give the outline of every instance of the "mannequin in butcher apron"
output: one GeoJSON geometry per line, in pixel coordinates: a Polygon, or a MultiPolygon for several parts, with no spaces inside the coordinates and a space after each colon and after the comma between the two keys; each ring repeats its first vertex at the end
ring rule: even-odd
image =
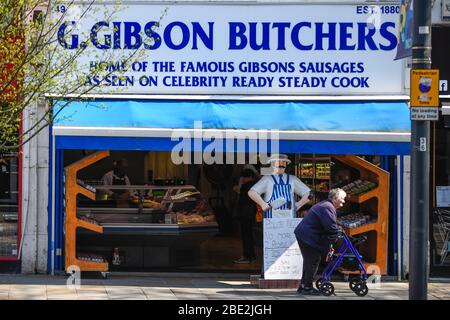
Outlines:
{"type": "Polygon", "coordinates": [[[264,210],[264,218],[286,218],[297,217],[296,212],[309,201],[310,188],[305,185],[300,179],[293,175],[285,174],[286,167],[291,162],[285,154],[275,154],[269,158],[268,163],[272,165],[273,173],[262,177],[251,189],[248,193],[249,197],[259,205],[264,210]],[[302,198],[297,202],[295,202],[295,195],[299,195],[302,198]]]}

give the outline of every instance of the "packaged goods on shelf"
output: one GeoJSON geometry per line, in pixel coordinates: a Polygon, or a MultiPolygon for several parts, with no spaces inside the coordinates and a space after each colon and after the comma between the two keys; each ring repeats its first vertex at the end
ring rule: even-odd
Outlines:
{"type": "Polygon", "coordinates": [[[300,173],[301,177],[306,178],[313,178],[314,176],[314,167],[313,163],[302,163],[300,166],[300,173]]]}
{"type": "MultiPolygon", "coordinates": [[[[143,198],[142,203],[144,207],[153,208],[158,208],[162,205],[160,204],[162,203],[158,202],[148,199],[144,199],[143,198]]],[[[135,204],[139,204],[141,201],[141,200],[137,198],[133,198],[132,200],[131,198],[131,202],[135,204]]]]}
{"type": "Polygon", "coordinates": [[[337,223],[342,226],[348,228],[355,228],[368,224],[372,222],[371,217],[372,216],[362,213],[352,213],[354,214],[350,214],[340,217],[337,218],[337,223]]]}
{"type": "Polygon", "coordinates": [[[326,163],[317,163],[316,165],[315,174],[316,178],[327,179],[329,179],[330,175],[330,163],[328,162],[326,163]]]}
{"type": "Polygon", "coordinates": [[[195,213],[188,213],[180,212],[176,214],[177,218],[177,222],[180,224],[198,224],[211,222],[215,222],[215,216],[213,215],[203,215],[195,213]]]}
{"type": "Polygon", "coordinates": [[[162,204],[159,202],[148,199],[144,199],[143,202],[144,206],[154,207],[158,207],[162,204]]]}
{"type": "Polygon", "coordinates": [[[203,219],[205,223],[210,222],[216,222],[215,216],[212,213],[211,215],[205,216],[204,215],[203,219]]]}
{"type": "Polygon", "coordinates": [[[186,191],[181,193],[180,193],[176,195],[171,196],[171,199],[174,200],[179,200],[193,195],[197,195],[201,193],[197,191],[186,191]]]}
{"type": "Polygon", "coordinates": [[[348,194],[351,195],[360,195],[376,188],[377,184],[373,182],[365,180],[359,180],[359,179],[355,181],[348,184],[341,188],[348,194]]]}
{"type": "Polygon", "coordinates": [[[96,193],[96,189],[90,185],[79,179],[77,179],[77,183],[85,188],[90,191],[94,193],[96,193]]]}

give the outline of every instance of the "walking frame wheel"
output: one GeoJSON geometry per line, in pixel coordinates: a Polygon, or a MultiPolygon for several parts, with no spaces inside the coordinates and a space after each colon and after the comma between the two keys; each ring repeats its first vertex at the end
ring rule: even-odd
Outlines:
{"type": "Polygon", "coordinates": [[[350,279],[349,283],[349,287],[354,293],[356,288],[358,282],[362,281],[361,280],[360,278],[353,277],[355,278],[350,279]]]}
{"type": "Polygon", "coordinates": [[[326,282],[321,285],[319,290],[322,294],[326,296],[330,296],[334,294],[334,287],[332,283],[328,282],[326,282]]]}
{"type": "Polygon", "coordinates": [[[366,296],[368,292],[368,288],[366,282],[362,280],[360,280],[354,282],[354,287],[352,290],[355,294],[361,297],[362,297],[366,296]]]}

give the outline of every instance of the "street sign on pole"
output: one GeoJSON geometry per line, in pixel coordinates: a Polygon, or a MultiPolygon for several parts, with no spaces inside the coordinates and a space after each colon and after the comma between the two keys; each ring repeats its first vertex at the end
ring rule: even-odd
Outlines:
{"type": "Polygon", "coordinates": [[[437,121],[438,119],[438,108],[434,107],[411,107],[411,120],[422,121],[437,121]]]}
{"type": "Polygon", "coordinates": [[[411,120],[426,121],[430,120],[434,121],[438,121],[439,91],[441,84],[439,80],[439,70],[423,69],[413,69],[411,72],[411,92],[410,96],[411,116],[411,120]]]}
{"type": "Polygon", "coordinates": [[[411,98],[410,105],[413,107],[439,107],[439,70],[433,69],[434,70],[420,69],[412,69],[411,72],[411,98]]]}

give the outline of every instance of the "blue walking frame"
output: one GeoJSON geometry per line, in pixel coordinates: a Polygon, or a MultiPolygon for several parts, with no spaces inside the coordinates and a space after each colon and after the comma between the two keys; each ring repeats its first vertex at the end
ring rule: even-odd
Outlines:
{"type": "Polygon", "coordinates": [[[360,273],[360,277],[352,279],[350,282],[350,289],[359,296],[364,296],[367,294],[368,290],[366,283],[368,277],[367,272],[362,261],[362,257],[356,249],[350,238],[343,232],[337,237],[343,240],[337,251],[335,251],[331,259],[328,263],[323,271],[320,279],[316,283],[317,288],[321,291],[321,293],[328,296],[334,294],[334,286],[330,283],[332,273],[343,263],[345,257],[356,257],[357,267],[360,273]]]}

